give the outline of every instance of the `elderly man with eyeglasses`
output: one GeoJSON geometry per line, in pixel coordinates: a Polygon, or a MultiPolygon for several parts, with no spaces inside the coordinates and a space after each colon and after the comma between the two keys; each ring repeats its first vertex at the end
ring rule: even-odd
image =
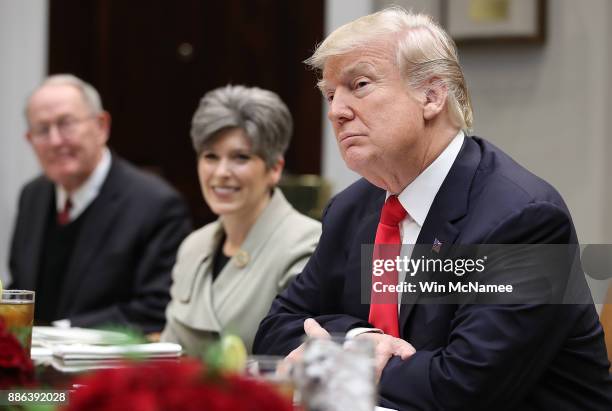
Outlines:
{"type": "Polygon", "coordinates": [[[189,232],[191,227],[186,206],[178,194],[159,178],[142,172],[107,149],[110,127],[110,115],[103,110],[99,94],[91,85],[72,75],[63,74],[48,77],[29,97],[25,111],[28,127],[26,136],[38,159],[44,174],[27,184],[21,192],[18,215],[13,236],[10,255],[11,288],[32,289],[36,291],[35,319],[40,323],[59,321],[75,326],[96,327],[106,325],[132,326],[146,332],[161,331],[165,322],[164,311],[169,299],[170,273],[179,244],[189,232]]]}

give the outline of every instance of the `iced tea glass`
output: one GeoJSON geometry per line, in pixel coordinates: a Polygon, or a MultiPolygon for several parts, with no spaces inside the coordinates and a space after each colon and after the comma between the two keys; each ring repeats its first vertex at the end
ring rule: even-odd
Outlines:
{"type": "Polygon", "coordinates": [[[29,352],[31,345],[32,330],[34,315],[35,292],[27,290],[3,290],[0,301],[0,317],[4,321],[6,329],[16,337],[24,348],[29,352]]]}

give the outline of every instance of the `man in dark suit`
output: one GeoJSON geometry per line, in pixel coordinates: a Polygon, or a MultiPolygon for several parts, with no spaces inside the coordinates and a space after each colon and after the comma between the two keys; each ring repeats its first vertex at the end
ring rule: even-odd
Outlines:
{"type": "MultiPolygon", "coordinates": [[[[443,255],[451,245],[508,244],[571,244],[577,242],[570,214],[558,193],[544,181],[531,174],[490,143],[463,133],[471,128],[472,114],[467,88],[452,39],[426,16],[410,14],[400,9],[391,9],[358,19],[334,31],[317,49],[308,62],[323,73],[319,86],[329,102],[329,114],[342,156],[349,167],[364,177],[331,200],[323,219],[323,231],[319,245],[303,272],[275,301],[259,328],[253,352],[288,355],[288,360],[298,360],[303,350],[302,336],[341,333],[374,341],[381,405],[401,410],[496,409],[612,409],[612,381],[609,374],[602,329],[592,304],[544,304],[521,300],[516,304],[422,304],[418,293],[391,294],[400,304],[373,300],[362,304],[361,258],[362,244],[417,244],[416,250],[443,255]]],[[[511,271],[509,278],[522,278],[522,270],[511,271]]]]}
{"type": "Polygon", "coordinates": [[[45,174],[28,183],[22,190],[10,254],[11,288],[36,290],[35,319],[43,323],[63,320],[73,326],[119,325],[136,327],[146,332],[161,331],[165,322],[164,311],[169,299],[170,273],[178,246],[191,229],[187,209],[179,195],[158,177],[142,172],[109,151],[106,144],[109,136],[110,116],[103,110],[98,93],[92,86],[71,75],[56,75],[48,78],[28,99],[26,114],[29,129],[26,136],[36,155],[45,174]]]}

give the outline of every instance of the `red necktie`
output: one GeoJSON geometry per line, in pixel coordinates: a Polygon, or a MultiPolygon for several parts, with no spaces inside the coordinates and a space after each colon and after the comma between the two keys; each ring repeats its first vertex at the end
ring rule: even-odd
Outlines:
{"type": "MultiPolygon", "coordinates": [[[[395,195],[388,198],[383,206],[379,223],[377,229],[373,256],[374,260],[378,259],[393,260],[398,256],[401,248],[401,242],[399,226],[400,222],[406,217],[407,213],[395,195]]],[[[381,329],[385,333],[399,338],[399,328],[397,298],[397,293],[391,292],[376,293],[372,289],[369,317],[369,322],[377,328],[381,329]]],[[[372,285],[375,282],[380,282],[385,285],[397,285],[398,281],[398,275],[396,270],[386,271],[381,277],[372,275],[372,285]]]]}
{"type": "Polygon", "coordinates": [[[65,225],[69,223],[70,221],[70,211],[72,208],[72,203],[69,197],[67,197],[66,200],[63,210],[57,214],[57,221],[59,225],[65,225]]]}

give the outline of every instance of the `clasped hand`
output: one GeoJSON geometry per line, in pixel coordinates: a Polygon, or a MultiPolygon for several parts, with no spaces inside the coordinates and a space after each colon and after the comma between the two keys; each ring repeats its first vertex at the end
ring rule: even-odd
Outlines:
{"type": "MultiPolygon", "coordinates": [[[[416,351],[414,347],[406,341],[386,334],[370,332],[367,332],[355,337],[359,339],[367,339],[373,342],[374,346],[376,377],[376,383],[380,380],[381,375],[384,368],[392,356],[399,356],[402,360],[406,360],[412,356],[416,351]]],[[[304,321],[304,331],[308,337],[321,338],[330,338],[330,334],[313,319],[309,318],[304,321]]],[[[303,354],[305,344],[303,343],[286,356],[281,367],[285,369],[289,368],[291,365],[300,361],[303,354]]]]}

